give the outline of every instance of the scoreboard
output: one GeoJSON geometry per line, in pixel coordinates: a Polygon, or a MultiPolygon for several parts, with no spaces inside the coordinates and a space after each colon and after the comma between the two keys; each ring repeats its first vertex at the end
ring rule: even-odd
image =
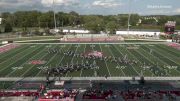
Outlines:
{"type": "Polygon", "coordinates": [[[167,21],[169,22],[165,23],[165,33],[168,34],[174,34],[175,30],[176,22],[174,21],[167,21]]]}

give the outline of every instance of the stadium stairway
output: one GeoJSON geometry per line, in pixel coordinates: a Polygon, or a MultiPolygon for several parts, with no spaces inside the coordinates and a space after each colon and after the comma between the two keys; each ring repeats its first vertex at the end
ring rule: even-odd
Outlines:
{"type": "Polygon", "coordinates": [[[79,93],[77,96],[75,101],[82,101],[83,93],[79,93]]]}

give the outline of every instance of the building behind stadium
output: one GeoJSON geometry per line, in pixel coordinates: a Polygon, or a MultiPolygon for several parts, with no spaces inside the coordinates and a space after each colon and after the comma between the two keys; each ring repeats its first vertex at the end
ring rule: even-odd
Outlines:
{"type": "Polygon", "coordinates": [[[159,36],[161,34],[160,30],[156,29],[147,29],[149,30],[145,29],[130,29],[129,31],[125,30],[122,30],[116,31],[116,35],[132,35],[145,36],[159,36]]]}

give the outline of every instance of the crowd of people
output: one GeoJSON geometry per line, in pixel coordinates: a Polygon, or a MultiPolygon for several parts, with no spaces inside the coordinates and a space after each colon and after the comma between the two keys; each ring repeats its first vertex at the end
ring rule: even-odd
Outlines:
{"type": "Polygon", "coordinates": [[[35,96],[40,96],[40,93],[37,91],[32,91],[26,90],[28,91],[23,90],[25,91],[0,91],[0,97],[7,97],[20,96],[32,96],[37,97],[35,96]]]}
{"type": "Polygon", "coordinates": [[[126,92],[120,92],[120,95],[127,101],[130,99],[137,100],[137,101],[141,99],[145,100],[146,98],[146,100],[151,99],[149,100],[157,101],[162,100],[163,95],[162,97],[162,95],[155,92],[150,92],[136,91],[128,91],[126,92]]]}
{"type": "Polygon", "coordinates": [[[113,91],[111,90],[100,90],[96,89],[92,89],[90,90],[86,90],[88,91],[84,92],[83,97],[83,99],[107,99],[113,95],[113,91]]]}
{"type": "Polygon", "coordinates": [[[21,96],[28,97],[34,97],[34,99],[38,99],[38,101],[51,101],[53,100],[49,100],[47,99],[52,99],[60,101],[75,101],[75,99],[79,91],[77,90],[65,90],[67,89],[63,90],[63,89],[61,90],[50,90],[46,92],[48,93],[42,93],[38,91],[33,90],[29,91],[31,90],[25,90],[21,91],[23,90],[15,91],[16,90],[12,91],[14,90],[8,91],[0,91],[0,97],[23,97],[21,96]]]}
{"type": "Polygon", "coordinates": [[[56,75],[60,75],[58,74],[62,75],[67,74],[65,73],[71,72],[83,70],[90,69],[96,69],[99,67],[95,64],[97,63],[92,64],[87,61],[88,62],[83,62],[80,64],[69,64],[68,66],[68,64],[64,66],[54,67],[56,68],[50,68],[48,71],[48,75],[53,75],[51,74],[56,75]]]}
{"type": "Polygon", "coordinates": [[[108,36],[104,37],[104,36],[99,37],[95,36],[95,37],[90,36],[88,37],[78,37],[66,38],[65,37],[63,41],[68,42],[117,42],[125,40],[123,39],[125,38],[123,38],[119,36],[118,37],[116,36],[108,36]]]}
{"type": "MultiPolygon", "coordinates": [[[[95,61],[95,64],[92,64],[89,62],[80,64],[65,66],[63,68],[59,68],[59,71],[63,71],[60,73],[64,72],[63,73],[74,71],[77,71],[83,69],[97,69],[100,67],[96,65],[97,62],[100,61],[105,62],[103,61],[119,64],[130,65],[134,65],[138,64],[138,61],[137,60],[133,60],[129,59],[127,55],[123,56],[125,57],[120,57],[114,56],[116,57],[101,55],[103,56],[97,56],[90,54],[92,55],[88,55],[88,53],[78,53],[72,50],[61,51],[58,49],[49,49],[48,52],[51,53],[61,53],[65,55],[66,56],[71,57],[82,58],[82,60],[89,61],[95,61]]],[[[163,71],[159,69],[157,69],[155,65],[152,66],[148,65],[150,66],[145,66],[145,62],[143,66],[142,64],[142,67],[145,71],[146,69],[150,70],[154,74],[158,76],[165,76],[167,75],[169,71],[167,69],[167,73],[166,71],[163,71]]],[[[55,67],[53,71],[57,72],[57,68],[56,69],[55,67]]],[[[95,50],[94,52],[96,52],[95,50]]]]}
{"type": "MultiPolygon", "coordinates": [[[[173,101],[177,101],[175,100],[177,96],[180,96],[180,91],[143,91],[139,90],[138,92],[138,90],[134,91],[129,90],[127,91],[121,91],[115,90],[117,91],[107,90],[98,90],[92,89],[94,90],[89,90],[85,91],[83,95],[83,99],[93,99],[93,101],[95,101],[99,99],[103,99],[101,100],[106,101],[104,100],[110,101],[107,99],[119,99],[119,101],[121,97],[124,101],[165,101],[162,99],[168,99],[168,101],[171,99],[173,101]]],[[[116,100],[109,100],[112,101],[118,101],[116,100]]]]}
{"type": "Polygon", "coordinates": [[[127,64],[125,65],[129,64],[134,65],[132,64],[136,64],[139,62],[137,60],[133,60],[129,59],[127,55],[126,55],[123,57],[118,57],[106,56],[102,56],[88,55],[84,53],[78,53],[72,50],[62,51],[58,49],[50,49],[49,48],[48,53],[52,53],[56,54],[57,53],[61,53],[65,55],[66,56],[73,57],[71,56],[84,59],[92,60],[96,60],[94,61],[98,60],[103,61],[115,62],[121,64],[127,64]]]}
{"type": "Polygon", "coordinates": [[[21,96],[28,97],[33,97],[39,101],[52,101],[56,100],[61,101],[80,101],[76,99],[82,99],[82,101],[100,101],[98,100],[107,101],[164,101],[164,99],[167,99],[171,101],[179,101],[178,98],[179,96],[180,98],[180,91],[178,90],[146,90],[139,89],[129,90],[118,90],[120,89],[115,90],[109,89],[89,88],[84,90],[74,89],[46,89],[45,86],[41,85],[40,86],[38,90],[0,90],[0,97],[23,97],[21,96]],[[81,95],[82,93],[82,97],[81,95]]]}
{"type": "Polygon", "coordinates": [[[68,90],[64,89],[66,90],[50,90],[46,92],[48,93],[46,93],[38,99],[40,100],[38,101],[45,101],[43,100],[48,101],[47,99],[55,99],[59,101],[60,98],[62,101],[75,101],[75,99],[79,91],[77,90],[68,90]]]}
{"type": "Polygon", "coordinates": [[[180,96],[180,91],[125,91],[127,92],[123,91],[120,91],[120,96],[121,96],[123,97],[125,101],[133,100],[134,101],[145,101],[143,100],[150,101],[160,101],[166,98],[167,99],[171,101],[172,99],[172,101],[176,101],[176,97],[179,96],[180,96]]]}

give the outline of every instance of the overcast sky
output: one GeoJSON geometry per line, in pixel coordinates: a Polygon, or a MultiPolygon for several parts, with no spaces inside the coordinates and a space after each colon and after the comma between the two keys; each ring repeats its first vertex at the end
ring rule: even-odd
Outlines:
{"type": "MultiPolygon", "coordinates": [[[[116,14],[121,14],[128,13],[130,7],[130,12],[135,13],[137,13],[143,15],[153,15],[151,14],[158,15],[156,14],[163,15],[172,15],[179,14],[180,16],[180,0],[130,0],[130,2],[127,1],[129,0],[55,0],[55,4],[54,9],[55,7],[56,11],[62,11],[66,12],[75,11],[81,14],[101,14],[105,15],[116,14]]],[[[12,12],[16,11],[33,10],[47,11],[52,10],[52,8],[53,0],[0,0],[0,12],[5,12],[9,11],[12,12]]]]}

